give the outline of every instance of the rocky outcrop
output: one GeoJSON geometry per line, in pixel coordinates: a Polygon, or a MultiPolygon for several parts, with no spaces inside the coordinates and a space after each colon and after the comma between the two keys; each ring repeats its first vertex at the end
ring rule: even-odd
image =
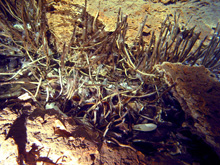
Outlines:
{"type": "Polygon", "coordinates": [[[198,135],[204,139],[206,143],[213,147],[220,157],[220,95],[220,83],[210,71],[203,66],[189,66],[178,63],[173,63],[165,62],[161,65],[156,66],[157,70],[164,73],[165,80],[168,85],[172,85],[176,83],[175,87],[172,90],[173,94],[180,103],[183,109],[187,115],[188,122],[189,128],[190,126],[192,132],[198,135]]]}

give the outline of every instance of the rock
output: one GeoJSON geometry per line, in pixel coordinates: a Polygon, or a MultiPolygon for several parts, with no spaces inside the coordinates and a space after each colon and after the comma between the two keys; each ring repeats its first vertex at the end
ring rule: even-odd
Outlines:
{"type": "MultiPolygon", "coordinates": [[[[62,2],[53,3],[49,3],[48,1],[47,8],[46,17],[47,19],[49,28],[52,33],[55,37],[56,38],[56,42],[55,43],[58,50],[58,52],[62,53],[63,51],[63,47],[64,43],[68,46],[70,42],[73,33],[75,27],[76,29],[75,35],[80,39],[84,37],[79,35],[83,33],[83,29],[85,28],[85,23],[83,19],[85,18],[84,13],[84,6],[79,5],[74,3],[75,2],[64,1],[60,1],[62,2]]],[[[92,30],[91,30],[93,25],[94,17],[90,15],[90,14],[86,12],[87,22],[87,33],[90,34],[92,30]]],[[[95,24],[97,28],[104,26],[97,20],[95,24]]]]}
{"type": "Polygon", "coordinates": [[[165,4],[170,3],[174,3],[178,0],[160,0],[161,2],[161,3],[165,4]]]}
{"type": "Polygon", "coordinates": [[[220,103],[220,83],[210,71],[203,66],[189,66],[178,63],[173,63],[165,62],[161,65],[156,66],[157,70],[164,72],[165,81],[168,85],[172,85],[176,83],[175,87],[172,90],[173,95],[178,100],[186,114],[188,115],[188,119],[192,118],[193,119],[191,123],[188,123],[190,127],[192,132],[195,133],[204,139],[206,143],[215,149],[216,153],[220,156],[220,103]]]}
{"type": "Polygon", "coordinates": [[[160,2],[164,4],[170,3],[174,3],[178,0],[150,0],[154,3],[156,3],[160,2]]]}

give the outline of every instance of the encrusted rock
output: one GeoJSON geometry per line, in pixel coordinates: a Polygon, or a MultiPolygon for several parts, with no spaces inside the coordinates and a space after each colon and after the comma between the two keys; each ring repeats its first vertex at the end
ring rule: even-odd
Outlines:
{"type": "Polygon", "coordinates": [[[164,62],[163,64],[156,66],[157,70],[164,72],[165,81],[168,85],[172,85],[176,83],[175,87],[172,90],[173,94],[181,104],[182,108],[186,113],[188,117],[193,119],[193,123],[189,123],[191,130],[204,139],[206,142],[208,144],[214,148],[218,155],[220,155],[220,94],[220,83],[210,71],[203,66],[190,66],[184,65],[180,63],[174,63],[164,62]]]}

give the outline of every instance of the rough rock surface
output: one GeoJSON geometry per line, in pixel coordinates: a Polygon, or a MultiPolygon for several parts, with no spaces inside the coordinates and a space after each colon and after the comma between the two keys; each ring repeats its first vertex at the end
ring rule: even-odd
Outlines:
{"type": "MultiPolygon", "coordinates": [[[[150,33],[151,35],[154,30],[158,36],[161,26],[161,24],[168,15],[173,19],[175,12],[180,15],[179,23],[182,25],[187,25],[187,28],[191,28],[196,25],[196,32],[202,31],[201,38],[202,39],[207,35],[213,34],[213,29],[219,21],[220,9],[220,5],[219,1],[211,0],[202,1],[192,0],[183,0],[168,4],[158,3],[154,3],[149,0],[113,0],[109,1],[103,0],[88,0],[87,10],[90,15],[95,16],[99,10],[99,19],[106,26],[105,31],[113,31],[115,28],[115,24],[117,17],[118,9],[121,8],[121,10],[124,14],[128,15],[128,20],[129,28],[127,34],[128,43],[133,42],[136,35],[141,22],[143,21],[146,15],[148,16],[146,24],[144,28],[145,35],[144,40],[148,42],[150,38],[150,33]]],[[[84,6],[84,1],[80,0],[74,0],[74,3],[84,6]]],[[[70,0],[62,0],[67,2],[70,0]]]]}
{"type": "MultiPolygon", "coordinates": [[[[121,8],[121,11],[126,15],[128,15],[128,23],[129,27],[127,33],[127,40],[128,44],[133,43],[136,36],[141,23],[144,19],[146,15],[148,16],[146,24],[143,29],[144,33],[144,41],[149,42],[153,30],[158,36],[161,26],[161,24],[168,15],[173,19],[175,12],[180,15],[179,24],[183,25],[187,25],[187,28],[193,28],[196,24],[196,32],[202,32],[200,37],[202,39],[207,35],[211,36],[216,25],[219,20],[220,8],[220,2],[211,0],[203,1],[192,0],[186,1],[178,1],[174,3],[168,4],[158,3],[154,3],[151,1],[137,0],[138,1],[128,0],[113,0],[109,1],[101,0],[88,0],[87,5],[87,11],[91,16],[95,17],[98,12],[99,14],[98,18],[105,26],[105,31],[111,31],[115,30],[118,10],[121,8]]],[[[56,9],[60,14],[63,10],[64,15],[71,10],[80,10],[73,7],[73,4],[81,8],[85,6],[85,0],[65,0],[59,1],[47,0],[48,4],[57,6],[56,9]],[[69,6],[69,9],[65,8],[69,6]]],[[[58,13],[55,18],[55,20],[50,20],[55,21],[54,24],[60,20],[58,13]]],[[[60,26],[61,30],[69,27],[65,26],[60,26]]],[[[71,21],[69,18],[66,24],[70,25],[71,21]]],[[[71,31],[73,25],[71,25],[68,31],[71,31]]],[[[61,20],[64,20],[65,15],[61,20]]]]}
{"type": "Polygon", "coordinates": [[[210,145],[215,149],[218,155],[220,155],[220,110],[220,83],[210,71],[203,66],[198,66],[192,67],[188,66],[178,63],[173,63],[165,62],[161,65],[157,66],[157,69],[164,72],[165,79],[167,84],[171,85],[176,84],[172,91],[174,96],[177,98],[181,105],[183,110],[185,111],[189,120],[188,125],[193,130],[191,131],[195,133],[204,139],[210,145]]]}
{"type": "MultiPolygon", "coordinates": [[[[73,1],[68,2],[62,1],[64,2],[50,3],[48,1],[46,15],[48,23],[49,28],[52,32],[56,39],[55,44],[58,49],[59,52],[62,52],[64,43],[67,47],[70,42],[71,38],[74,32],[73,32],[75,27],[76,28],[75,32],[77,37],[78,32],[79,34],[83,33],[83,28],[85,23],[83,22],[82,18],[84,18],[84,14],[86,14],[89,21],[93,20],[92,16],[86,12],[84,12],[84,6],[83,6],[77,4],[73,1]]],[[[93,22],[88,22],[88,32],[90,32],[92,28],[93,22]]],[[[100,22],[100,21],[96,20],[96,26],[103,26],[100,22]]]]}

